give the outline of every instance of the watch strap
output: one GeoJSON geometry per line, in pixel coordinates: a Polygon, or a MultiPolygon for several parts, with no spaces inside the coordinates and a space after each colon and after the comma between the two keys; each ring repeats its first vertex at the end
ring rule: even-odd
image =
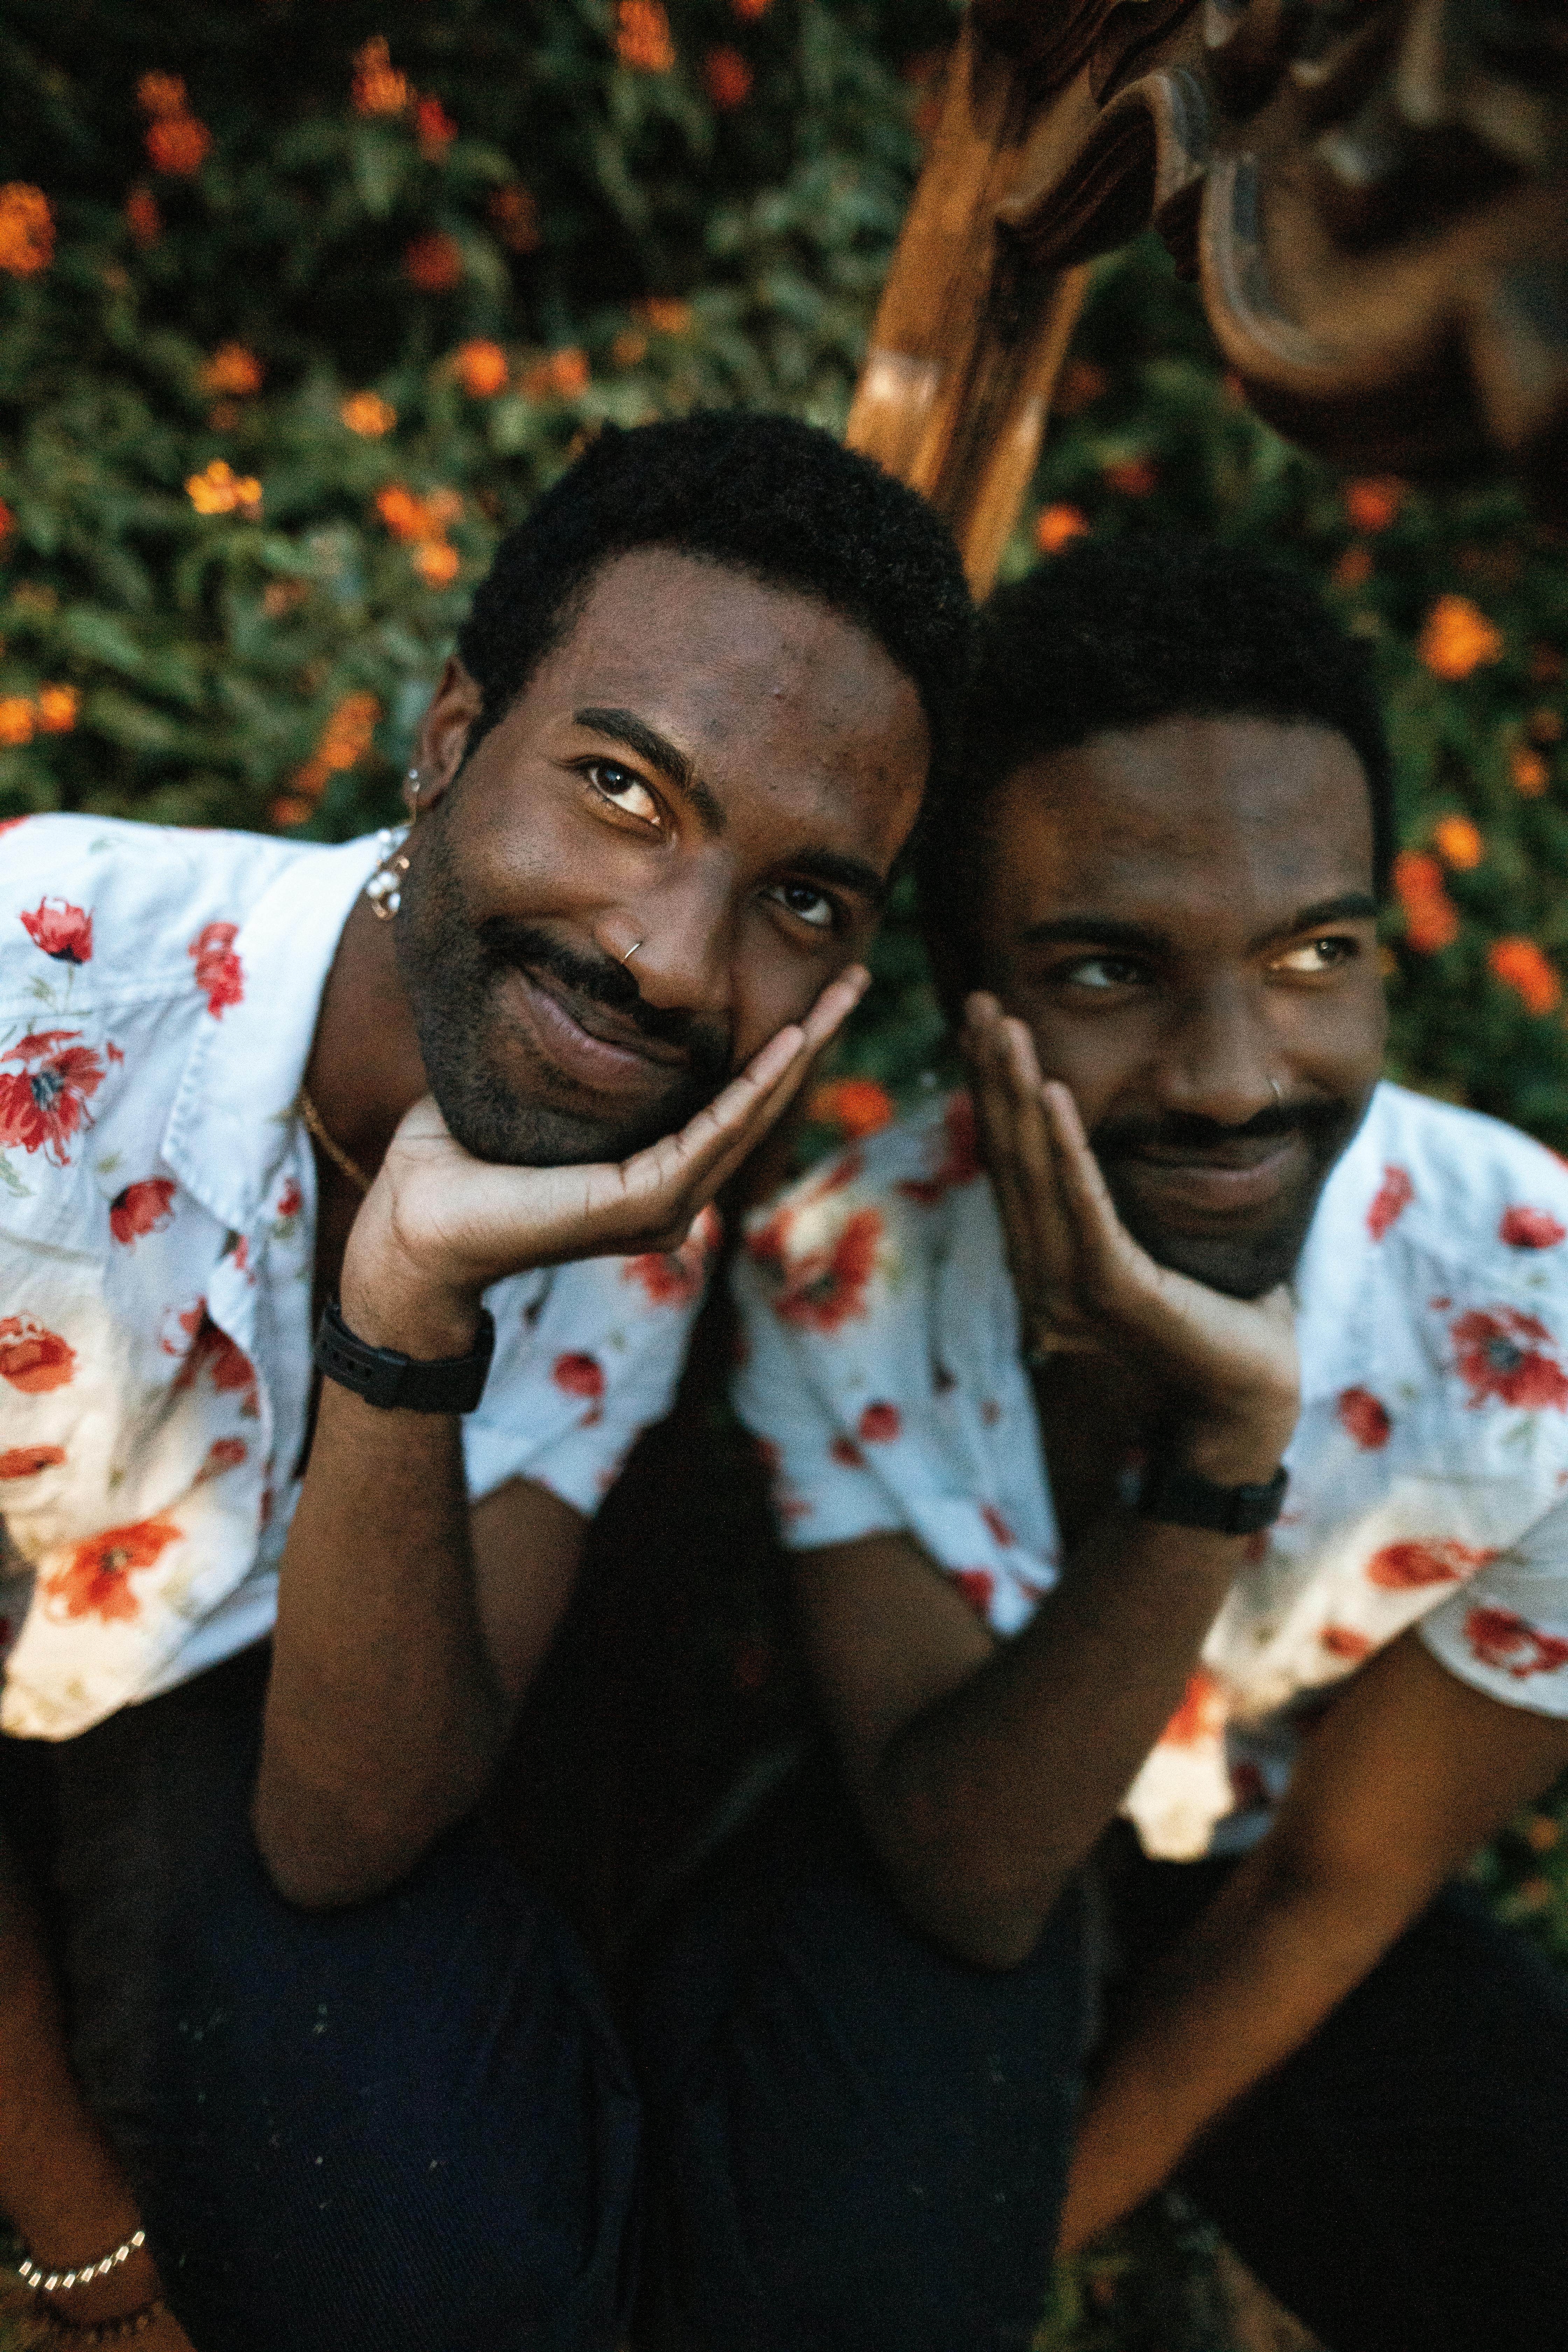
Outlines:
{"type": "Polygon", "coordinates": [[[1273,1525],[1279,1516],[1288,1486],[1288,1474],[1282,1465],[1268,1482],[1225,1486],[1167,1458],[1155,1458],[1144,1475],[1137,1504],[1139,1516],[1174,1525],[1235,1536],[1258,1533],[1273,1525]]]}
{"type": "Polygon", "coordinates": [[[465,1355],[437,1360],[414,1359],[399,1350],[373,1346],[361,1339],[349,1328],[335,1299],[327,1301],[314,1343],[313,1359],[319,1371],[380,1409],[460,1414],[475,1411],[481,1399],[494,1349],[495,1326],[489,1309],[481,1308],[474,1344],[465,1355]]]}

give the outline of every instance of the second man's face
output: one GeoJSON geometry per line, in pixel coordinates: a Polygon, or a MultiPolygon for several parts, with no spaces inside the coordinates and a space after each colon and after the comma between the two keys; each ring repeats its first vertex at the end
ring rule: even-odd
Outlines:
{"type": "Polygon", "coordinates": [[[1237,1296],[1258,1296],[1290,1276],[1327,1173],[1359,1126],[1381,1068],[1386,1026],[1375,937],[1371,811],[1361,761],[1345,739],[1321,727],[1234,719],[1174,719],[1026,761],[1001,786],[988,811],[983,945],[987,983],[1032,1031],[1043,1071],[1070,1087],[1123,1223],[1157,1261],[1237,1296]]]}
{"type": "MultiPolygon", "coordinates": [[[[414,835],[397,943],[429,1081],[454,1135],[480,1157],[534,1165],[616,1159],[683,1125],[781,1026],[802,1017],[828,982],[866,951],[893,863],[917,817],[930,751],[917,689],[867,632],[809,599],[666,550],[648,549],[611,561],[595,577],[567,632],[414,835]]],[[[472,685],[458,673],[442,692],[472,704],[472,685]]],[[[440,696],[426,737],[441,738],[440,696]]]]}

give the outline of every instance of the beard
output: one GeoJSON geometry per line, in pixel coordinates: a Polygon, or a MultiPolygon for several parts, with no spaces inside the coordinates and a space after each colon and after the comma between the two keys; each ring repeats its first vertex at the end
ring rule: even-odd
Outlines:
{"type": "Polygon", "coordinates": [[[1157,1264],[1238,1299],[1255,1300],[1292,1278],[1325,1181],[1361,1125],[1368,1102],[1341,1097],[1304,1104],[1270,1106],[1244,1125],[1230,1127],[1198,1115],[1176,1115],[1156,1121],[1107,1121],[1091,1134],[1090,1144],[1121,1222],[1133,1238],[1157,1264]],[[1188,1152],[1195,1159],[1227,1143],[1284,1141],[1298,1138],[1305,1150],[1303,1173],[1261,1224],[1239,1215],[1233,1232],[1195,1230],[1167,1223],[1138,1181],[1142,1151],[1188,1152]]]}
{"type": "Polygon", "coordinates": [[[613,960],[568,948],[539,926],[503,915],[470,921],[447,820],[450,793],[423,820],[421,848],[404,882],[395,944],[428,1084],[452,1137],[475,1158],[503,1164],[543,1167],[620,1160],[686,1125],[720,1091],[729,1076],[731,1045],[727,1031],[684,1012],[647,1005],[630,972],[613,960]],[[551,980],[563,1003],[605,1007],[644,1036],[684,1053],[684,1066],[649,1065],[667,1083],[637,1106],[595,1094],[547,1062],[499,1000],[501,982],[517,971],[551,980]]]}

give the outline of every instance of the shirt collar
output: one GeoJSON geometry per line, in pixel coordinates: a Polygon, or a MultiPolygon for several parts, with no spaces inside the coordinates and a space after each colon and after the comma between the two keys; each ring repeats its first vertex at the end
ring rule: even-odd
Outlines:
{"type": "Polygon", "coordinates": [[[327,974],[350,910],[380,856],[379,837],[371,835],[333,848],[305,847],[280,870],[256,905],[232,943],[242,974],[243,995],[215,1016],[204,1015],[184,1066],[163,1138],[163,1157],[189,1192],[227,1229],[246,1234],[255,1224],[291,1140],[295,1107],[309,1056],[327,974]]]}

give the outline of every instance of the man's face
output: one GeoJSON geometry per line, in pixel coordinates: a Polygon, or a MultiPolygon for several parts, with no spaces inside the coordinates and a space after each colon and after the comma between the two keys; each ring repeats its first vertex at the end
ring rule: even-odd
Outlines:
{"type": "Polygon", "coordinates": [[[397,931],[398,954],[429,1083],[453,1135],[478,1156],[517,1164],[563,1164],[619,1158],[683,1124],[784,1024],[802,1017],[826,983],[867,950],[893,862],[917,815],[929,761],[928,731],[916,688],[869,635],[814,602],[673,551],[650,548],[612,560],[594,577],[574,623],[447,789],[477,699],[471,680],[452,667],[427,719],[420,762],[441,793],[415,830],[397,931]]]}
{"type": "Polygon", "coordinates": [[[1158,1262],[1237,1297],[1258,1297],[1291,1274],[1326,1175],[1359,1125],[1379,1074],[1386,1026],[1375,940],[1371,812],[1363,770],[1347,740],[1326,729],[1260,719],[1180,718],[1028,760],[1005,779],[990,808],[981,938],[988,984],[1033,1033],[1043,1073],[1069,1086],[1123,1223],[1158,1262]]]}

